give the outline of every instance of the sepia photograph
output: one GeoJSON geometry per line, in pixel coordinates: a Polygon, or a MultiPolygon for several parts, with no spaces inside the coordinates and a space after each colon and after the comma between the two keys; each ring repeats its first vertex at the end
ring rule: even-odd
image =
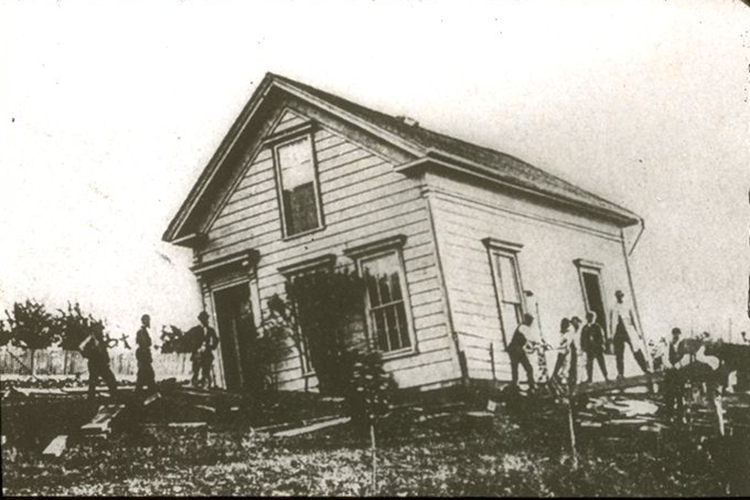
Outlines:
{"type": "Polygon", "coordinates": [[[0,3],[0,419],[2,496],[331,497],[750,497],[750,0],[154,0],[6,0],[0,3]]]}

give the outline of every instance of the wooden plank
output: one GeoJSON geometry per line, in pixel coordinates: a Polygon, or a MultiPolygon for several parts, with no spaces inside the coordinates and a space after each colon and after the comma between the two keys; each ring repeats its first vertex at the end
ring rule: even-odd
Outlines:
{"type": "Polygon", "coordinates": [[[208,426],[207,422],[173,422],[168,424],[167,423],[168,427],[177,428],[200,428],[208,426]]]}
{"type": "Polygon", "coordinates": [[[43,455],[53,456],[60,457],[66,448],[68,436],[66,435],[57,435],[48,445],[43,452],[43,455]]]}
{"type": "Polygon", "coordinates": [[[51,388],[49,389],[25,388],[16,387],[15,390],[24,395],[27,396],[34,394],[41,395],[64,395],[67,393],[62,391],[64,390],[51,388]]]}
{"type": "Polygon", "coordinates": [[[161,398],[161,394],[158,392],[156,392],[150,396],[143,402],[143,406],[147,406],[151,404],[157,400],[161,398]]]}
{"type": "Polygon", "coordinates": [[[583,383],[576,386],[573,391],[574,395],[591,394],[641,386],[647,386],[663,380],[664,376],[664,372],[653,372],[655,373],[645,374],[637,376],[598,382],[588,383],[583,383]]]}
{"type": "Polygon", "coordinates": [[[104,433],[109,432],[111,423],[120,413],[126,406],[119,404],[121,405],[101,405],[97,413],[90,422],[81,427],[81,431],[85,433],[104,433]]]}
{"type": "Polygon", "coordinates": [[[326,428],[343,424],[348,422],[352,419],[349,417],[341,417],[339,418],[314,424],[309,426],[279,432],[273,435],[279,437],[291,437],[314,432],[326,428]]]}

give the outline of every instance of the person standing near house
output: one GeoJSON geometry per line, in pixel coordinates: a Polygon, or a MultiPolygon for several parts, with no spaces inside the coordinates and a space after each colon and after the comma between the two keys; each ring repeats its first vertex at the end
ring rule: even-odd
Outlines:
{"type": "Polygon", "coordinates": [[[218,345],[218,337],[214,329],[208,325],[209,315],[203,310],[198,316],[199,324],[191,330],[191,336],[193,339],[193,351],[191,356],[192,366],[192,382],[193,386],[198,386],[211,387],[211,371],[214,358],[213,352],[218,345]]]}
{"type": "Polygon", "coordinates": [[[141,326],[136,335],[136,341],[137,347],[135,352],[138,370],[136,381],[136,394],[140,395],[145,387],[149,394],[155,391],[155,376],[152,364],[152,360],[151,347],[152,343],[149,330],[150,326],[150,315],[144,314],[141,318],[141,326]]]}
{"type": "Polygon", "coordinates": [[[688,364],[689,360],[685,358],[686,353],[681,337],[681,330],[676,327],[671,330],[672,337],[668,346],[668,354],[667,359],[669,367],[666,371],[664,380],[665,392],[665,407],[676,416],[681,416],[684,408],[683,393],[683,388],[685,379],[680,371],[681,368],[688,364]]]}
{"type": "Polygon", "coordinates": [[[530,328],[533,323],[534,319],[531,314],[524,314],[522,323],[516,328],[511,341],[508,347],[508,353],[511,361],[512,383],[514,386],[518,386],[518,368],[520,364],[526,372],[529,389],[533,391],[535,388],[535,383],[533,369],[526,352],[527,342],[531,335],[531,330],[530,328]]]}
{"type": "Polygon", "coordinates": [[[571,387],[577,385],[578,361],[579,354],[581,351],[580,341],[581,339],[581,330],[582,320],[577,316],[573,316],[571,319],[571,335],[569,351],[570,361],[568,376],[568,380],[571,387]]]}
{"type": "Polygon", "coordinates": [[[629,345],[639,366],[644,373],[648,373],[650,371],[644,354],[641,340],[637,334],[637,329],[634,315],[630,307],[623,302],[624,294],[620,289],[615,292],[616,302],[611,311],[609,320],[610,336],[613,340],[615,351],[618,374],[618,378],[624,378],[624,361],[625,345],[629,345]]]}
{"type": "Polygon", "coordinates": [[[109,366],[110,360],[108,349],[104,336],[104,329],[102,325],[95,324],[93,333],[84,343],[82,349],[82,354],[87,360],[89,374],[88,395],[89,399],[93,399],[96,394],[96,388],[99,378],[103,379],[109,389],[110,397],[114,398],[118,395],[116,379],[109,366]]]}
{"type": "Polygon", "coordinates": [[[555,379],[561,372],[565,373],[566,364],[569,360],[570,345],[572,340],[572,328],[570,319],[566,318],[562,318],[560,325],[560,341],[557,349],[558,353],[554,368],[552,373],[549,379],[555,379]]]}
{"type": "Polygon", "coordinates": [[[593,382],[593,362],[596,361],[605,380],[608,380],[608,376],[607,369],[604,357],[605,343],[605,339],[603,329],[596,321],[596,313],[590,310],[586,315],[587,324],[583,327],[581,335],[581,348],[586,356],[586,362],[587,382],[593,382]]]}

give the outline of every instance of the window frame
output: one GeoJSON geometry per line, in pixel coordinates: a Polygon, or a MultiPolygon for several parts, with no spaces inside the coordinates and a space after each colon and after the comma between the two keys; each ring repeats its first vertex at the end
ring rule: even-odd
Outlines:
{"type": "Polygon", "coordinates": [[[282,240],[285,241],[311,234],[326,228],[320,187],[319,174],[317,157],[315,149],[314,136],[314,131],[311,126],[307,126],[290,134],[284,134],[275,140],[269,142],[272,149],[272,155],[274,166],[277,196],[277,201],[279,209],[282,236],[282,240]],[[279,157],[279,149],[283,147],[298,141],[303,138],[307,140],[310,151],[310,155],[313,171],[313,186],[316,202],[316,206],[318,214],[318,227],[289,235],[288,231],[285,210],[284,207],[284,194],[283,179],[281,169],[281,163],[279,157]]]}
{"type": "Polygon", "coordinates": [[[506,349],[510,342],[510,337],[514,332],[506,332],[505,323],[503,316],[503,304],[515,304],[515,302],[506,302],[502,297],[502,281],[499,268],[497,261],[497,257],[509,257],[513,265],[514,276],[518,291],[520,311],[518,314],[518,324],[521,324],[523,316],[528,311],[520,266],[519,254],[524,245],[489,237],[481,240],[487,249],[489,262],[495,294],[499,323],[503,341],[506,349]]]}
{"type": "Polygon", "coordinates": [[[406,238],[403,234],[368,244],[359,246],[345,251],[347,255],[355,261],[357,272],[360,277],[364,278],[363,264],[374,260],[395,254],[398,265],[398,272],[401,289],[401,293],[405,316],[409,346],[389,351],[383,351],[379,348],[377,334],[371,317],[372,313],[369,292],[365,289],[365,308],[364,312],[367,338],[369,346],[381,354],[382,359],[387,360],[418,354],[419,352],[411,307],[410,296],[403,256],[403,248],[406,238]]]}

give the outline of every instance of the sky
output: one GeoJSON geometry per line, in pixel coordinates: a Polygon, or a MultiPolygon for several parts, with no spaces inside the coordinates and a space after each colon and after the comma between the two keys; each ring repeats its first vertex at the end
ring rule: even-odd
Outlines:
{"type": "Polygon", "coordinates": [[[191,326],[201,305],[188,250],[161,242],[162,233],[245,103],[267,70],[291,77],[388,113],[414,117],[424,126],[512,154],[641,214],[647,225],[630,260],[643,324],[648,336],[666,335],[672,326],[725,335],[749,329],[748,299],[750,208],[750,8],[739,0],[691,1],[638,0],[398,1],[275,1],[181,0],[84,2],[68,0],[27,2],[0,1],[0,310],[31,296],[55,309],[71,301],[107,320],[113,333],[134,336],[141,313],[150,312],[153,325],[191,326]]]}

